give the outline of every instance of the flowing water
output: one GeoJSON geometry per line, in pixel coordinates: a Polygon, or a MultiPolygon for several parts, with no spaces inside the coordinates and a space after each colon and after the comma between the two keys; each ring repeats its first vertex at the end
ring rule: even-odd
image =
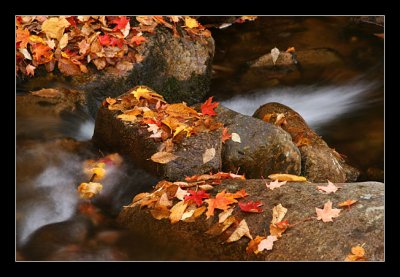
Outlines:
{"type": "MultiPolygon", "coordinates": [[[[348,157],[348,162],[362,170],[361,180],[371,179],[371,172],[383,172],[384,160],[384,104],[383,41],[372,34],[383,31],[376,27],[352,24],[348,17],[321,18],[313,17],[268,17],[244,24],[235,24],[225,29],[212,29],[216,44],[216,51],[213,68],[214,72],[210,94],[224,105],[243,114],[252,115],[259,106],[268,102],[280,102],[299,112],[313,129],[326,140],[329,145],[348,157]],[[338,65],[306,69],[298,74],[289,73],[269,74],[248,69],[251,61],[267,53],[274,47],[284,50],[292,45],[296,50],[329,48],[334,50],[342,62],[338,65]]],[[[59,119],[47,116],[39,117],[29,117],[17,116],[16,125],[17,150],[16,165],[17,174],[16,190],[17,258],[67,260],[87,259],[92,260],[163,260],[178,256],[169,249],[160,250],[146,238],[140,237],[115,227],[114,219],[122,205],[128,204],[136,193],[150,189],[158,181],[139,169],[133,169],[127,165],[111,171],[103,183],[107,185],[99,198],[92,203],[102,211],[96,224],[81,221],[76,215],[83,202],[77,198],[76,187],[82,180],[81,167],[84,160],[100,154],[95,152],[88,142],[93,134],[94,120],[81,111],[59,119]],[[69,230],[64,240],[56,241],[51,234],[52,230],[69,230]],[[43,226],[49,230],[32,239],[31,235],[43,226]],[[54,248],[48,256],[43,245],[54,248]],[[87,230],[87,236],[79,238],[80,230],[87,230]],[[72,138],[82,143],[77,143],[66,138],[72,138]],[[59,222],[69,222],[67,227],[59,222]],[[120,184],[132,184],[128,188],[120,184]]],[[[24,94],[26,88],[17,88],[18,94],[24,94]]],[[[383,174],[378,174],[377,180],[381,180],[383,174]]]]}

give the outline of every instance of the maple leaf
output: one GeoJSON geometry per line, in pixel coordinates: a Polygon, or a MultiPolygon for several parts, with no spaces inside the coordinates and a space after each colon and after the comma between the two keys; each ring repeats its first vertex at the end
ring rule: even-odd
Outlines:
{"type": "Polygon", "coordinates": [[[185,27],[192,29],[190,28],[196,28],[200,26],[200,25],[197,21],[197,20],[188,16],[187,16],[184,18],[185,22],[185,27]]]}
{"type": "Polygon", "coordinates": [[[113,46],[117,45],[117,46],[121,48],[123,45],[124,40],[122,39],[117,38],[113,37],[111,37],[110,45],[113,46]]]}
{"type": "Polygon", "coordinates": [[[317,218],[317,220],[321,220],[324,222],[329,222],[334,220],[331,218],[335,218],[338,217],[341,210],[342,209],[335,209],[337,208],[332,209],[332,203],[329,199],[324,205],[324,209],[322,209],[316,208],[317,218]]]}
{"type": "Polygon", "coordinates": [[[153,154],[150,159],[154,162],[158,163],[165,164],[174,160],[178,158],[179,157],[171,153],[167,152],[158,152],[154,154],[153,154]]]}
{"type": "Polygon", "coordinates": [[[26,69],[27,75],[35,76],[34,75],[34,70],[37,68],[33,66],[29,64],[28,64],[25,69],[26,69]]]}
{"type": "Polygon", "coordinates": [[[197,192],[192,190],[188,190],[188,191],[190,194],[189,196],[185,196],[184,200],[187,202],[191,200],[195,202],[197,206],[200,206],[203,202],[202,198],[203,199],[206,199],[210,197],[211,196],[204,191],[199,191],[197,192]]]}
{"type": "Polygon", "coordinates": [[[227,192],[226,197],[234,198],[232,199],[242,198],[248,196],[247,191],[246,193],[245,189],[240,189],[242,190],[237,191],[234,193],[228,193],[227,192]]]}
{"type": "Polygon", "coordinates": [[[111,23],[117,24],[118,25],[113,28],[113,31],[120,30],[126,29],[125,28],[128,23],[129,23],[129,19],[125,16],[119,16],[119,17],[111,21],[111,23]]]}
{"type": "Polygon", "coordinates": [[[260,242],[258,245],[258,249],[256,249],[260,252],[264,250],[272,250],[274,241],[278,240],[276,236],[272,236],[270,235],[265,239],[261,241],[260,242]]]}
{"type": "Polygon", "coordinates": [[[274,205],[273,211],[272,209],[273,213],[271,224],[276,224],[277,222],[281,222],[286,214],[287,213],[287,209],[280,204],[279,204],[275,206],[274,205]]]}
{"type": "Polygon", "coordinates": [[[281,237],[283,232],[285,232],[288,227],[289,227],[289,223],[288,220],[283,220],[285,221],[278,222],[274,224],[270,224],[270,234],[278,237],[279,238],[281,237]]]}
{"type": "Polygon", "coordinates": [[[220,102],[216,102],[212,103],[213,97],[214,96],[210,96],[202,105],[201,103],[201,113],[204,115],[216,116],[218,114],[213,110],[218,107],[219,103],[220,102]]]}
{"type": "Polygon", "coordinates": [[[359,201],[357,200],[352,200],[350,199],[339,203],[338,206],[341,207],[349,207],[349,209],[351,205],[359,201]]]}
{"type": "Polygon", "coordinates": [[[283,174],[277,173],[279,174],[272,174],[267,177],[273,180],[295,182],[305,182],[306,180],[306,178],[302,176],[300,176],[289,174],[283,174]]]}
{"type": "Polygon", "coordinates": [[[252,201],[250,201],[246,203],[242,202],[239,202],[238,204],[241,210],[245,212],[260,213],[262,212],[262,209],[260,208],[259,207],[263,205],[262,203],[258,201],[254,202],[252,201]]]}
{"type": "Polygon", "coordinates": [[[226,128],[223,128],[222,133],[222,143],[225,143],[225,141],[230,139],[232,136],[232,135],[228,133],[228,128],[224,127],[226,128]]]}
{"type": "Polygon", "coordinates": [[[52,59],[53,55],[51,48],[46,45],[40,44],[39,44],[35,46],[33,50],[33,56],[35,60],[38,64],[43,64],[48,62],[52,59]]]}
{"type": "Polygon", "coordinates": [[[206,212],[207,219],[211,216],[215,215],[214,214],[214,209],[218,209],[226,211],[226,210],[231,207],[229,205],[236,202],[236,200],[232,198],[226,196],[225,190],[223,190],[223,191],[217,194],[215,198],[213,198],[205,200],[205,201],[208,205],[207,214],[206,212]]]}
{"type": "Polygon", "coordinates": [[[333,192],[334,193],[338,190],[338,186],[337,188],[333,183],[328,180],[328,185],[326,186],[317,186],[317,189],[320,191],[325,192],[325,194],[328,194],[333,192]]]}
{"type": "Polygon", "coordinates": [[[204,164],[212,160],[215,156],[216,152],[215,148],[208,148],[210,149],[206,149],[206,150],[203,154],[203,164],[204,164]]]}
{"type": "Polygon", "coordinates": [[[349,254],[345,259],[345,261],[363,261],[367,260],[365,257],[365,251],[363,247],[359,245],[358,245],[354,247],[353,246],[351,250],[352,254],[349,254]]]}
{"type": "Polygon", "coordinates": [[[20,48],[27,48],[27,43],[28,45],[30,33],[28,29],[24,29],[18,28],[16,32],[16,42],[20,42],[19,47],[20,48]]]}
{"type": "Polygon", "coordinates": [[[102,36],[100,35],[99,34],[98,39],[101,45],[105,46],[109,46],[111,42],[110,36],[107,34],[106,34],[102,36]]]}
{"type": "Polygon", "coordinates": [[[243,218],[239,224],[237,228],[231,235],[227,240],[226,242],[231,243],[229,242],[234,242],[238,240],[244,236],[249,237],[247,238],[253,239],[253,237],[251,235],[246,221],[243,218]]]}
{"type": "Polygon", "coordinates": [[[179,103],[175,104],[169,104],[165,111],[170,115],[176,117],[188,118],[197,117],[198,115],[198,113],[193,109],[187,106],[186,103],[179,103]]]}
{"type": "Polygon", "coordinates": [[[169,217],[170,219],[171,224],[178,223],[176,222],[180,221],[183,215],[188,204],[183,201],[180,201],[171,208],[170,211],[171,212],[169,217]]]}
{"type": "Polygon", "coordinates": [[[87,183],[81,183],[77,189],[80,194],[80,197],[83,198],[89,199],[93,197],[102,190],[103,186],[99,183],[94,182],[91,182],[87,183]]]}
{"type": "Polygon", "coordinates": [[[279,182],[278,180],[274,180],[276,181],[270,182],[269,186],[267,182],[266,184],[266,187],[272,190],[275,190],[273,189],[278,188],[286,184],[287,182],[288,181],[279,182]]]}

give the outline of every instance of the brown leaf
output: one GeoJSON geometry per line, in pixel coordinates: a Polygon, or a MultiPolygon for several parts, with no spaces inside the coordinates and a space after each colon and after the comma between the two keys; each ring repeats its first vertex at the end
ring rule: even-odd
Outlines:
{"type": "Polygon", "coordinates": [[[279,204],[275,206],[274,207],[272,211],[273,215],[272,214],[272,219],[271,223],[273,224],[277,224],[275,223],[282,221],[287,212],[287,209],[280,204],[279,204]]]}
{"type": "Polygon", "coordinates": [[[236,222],[236,218],[234,216],[230,216],[222,223],[217,223],[213,225],[210,229],[206,231],[206,234],[213,236],[217,236],[221,234],[227,229],[235,222],[236,222]]]}
{"type": "Polygon", "coordinates": [[[246,221],[243,219],[239,224],[239,225],[237,228],[231,235],[228,239],[227,241],[228,243],[237,241],[238,240],[244,236],[249,237],[247,238],[253,239],[253,237],[251,235],[246,221]]]}
{"type": "Polygon", "coordinates": [[[80,75],[81,73],[81,71],[78,65],[74,64],[72,61],[65,58],[61,58],[58,62],[58,67],[61,73],[62,72],[64,75],[69,76],[73,76],[80,75]]]}
{"type": "Polygon", "coordinates": [[[283,221],[282,221],[275,224],[270,224],[270,234],[279,238],[283,235],[281,234],[284,233],[289,226],[289,224],[287,220],[283,221]]]}
{"type": "Polygon", "coordinates": [[[150,212],[155,219],[160,220],[165,218],[169,218],[170,214],[169,208],[168,210],[167,208],[160,206],[162,207],[157,207],[151,210],[150,211],[150,212]]]}
{"type": "Polygon", "coordinates": [[[200,206],[202,207],[197,208],[192,215],[192,216],[184,220],[186,222],[194,222],[196,218],[200,216],[205,212],[206,208],[205,206],[200,206]]]}
{"type": "Polygon", "coordinates": [[[46,98],[58,98],[63,96],[63,93],[60,91],[56,89],[50,88],[46,88],[48,89],[43,89],[36,91],[30,93],[33,95],[38,96],[46,98]]]}
{"type": "Polygon", "coordinates": [[[171,208],[170,211],[171,213],[169,217],[170,219],[171,224],[174,224],[181,220],[182,217],[188,204],[183,201],[180,201],[171,208]]]}
{"type": "Polygon", "coordinates": [[[58,40],[60,40],[63,35],[65,28],[69,26],[70,24],[65,18],[59,17],[53,17],[48,19],[47,19],[43,22],[41,27],[42,31],[46,34],[46,36],[50,38],[54,38],[58,40]]]}
{"type": "Polygon", "coordinates": [[[151,160],[154,162],[164,164],[168,163],[178,158],[179,157],[171,153],[167,152],[157,152],[151,156],[151,160]]]}
{"type": "Polygon", "coordinates": [[[258,236],[255,238],[251,240],[246,248],[246,253],[249,254],[253,253],[257,254],[259,253],[258,248],[259,243],[263,240],[265,239],[265,237],[256,235],[258,236]]]}
{"type": "Polygon", "coordinates": [[[231,208],[227,210],[220,213],[219,216],[219,221],[217,222],[222,223],[229,217],[230,217],[234,209],[235,208],[231,208]]]}

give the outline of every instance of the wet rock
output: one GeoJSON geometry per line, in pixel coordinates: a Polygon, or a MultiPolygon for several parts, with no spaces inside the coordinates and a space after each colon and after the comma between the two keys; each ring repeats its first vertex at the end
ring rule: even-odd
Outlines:
{"type": "MultiPolygon", "coordinates": [[[[265,235],[265,230],[272,218],[272,208],[280,203],[289,210],[285,217],[291,224],[299,223],[285,231],[279,240],[275,242],[272,250],[250,255],[246,254],[246,247],[250,239],[245,237],[234,243],[223,243],[235,228],[231,226],[224,234],[213,238],[204,233],[217,222],[218,216],[208,220],[202,215],[194,222],[179,222],[171,225],[168,219],[157,220],[152,217],[148,209],[135,207],[122,210],[118,218],[119,224],[147,237],[154,243],[158,243],[160,254],[172,248],[168,256],[162,256],[166,260],[230,260],[307,261],[343,261],[350,252],[352,247],[358,244],[364,244],[366,258],[371,261],[384,260],[384,184],[375,182],[355,183],[349,183],[343,184],[341,189],[334,194],[324,194],[315,189],[318,184],[302,183],[290,183],[280,188],[272,190],[265,189],[265,180],[226,180],[215,188],[219,191],[225,190],[233,192],[244,188],[249,195],[246,200],[260,201],[264,204],[262,213],[258,214],[241,212],[237,204],[233,213],[236,217],[246,219],[252,236],[265,235]],[[328,200],[332,200],[334,208],[339,203],[348,199],[354,199],[359,201],[350,208],[343,208],[338,217],[327,223],[315,219],[316,213],[315,207],[321,208],[328,200]]],[[[213,195],[217,192],[211,191],[213,195]]]]}
{"type": "Polygon", "coordinates": [[[307,124],[299,114],[290,108],[282,104],[273,102],[264,105],[257,109],[253,116],[260,119],[263,119],[267,122],[276,122],[278,114],[283,114],[286,121],[282,126],[282,129],[288,132],[299,149],[301,154],[301,172],[310,182],[325,182],[329,180],[332,182],[349,182],[357,180],[359,171],[347,164],[343,158],[335,150],[330,148],[323,139],[316,134],[307,124]]]}
{"type": "Polygon", "coordinates": [[[82,243],[87,238],[93,227],[91,220],[83,216],[76,216],[71,219],[62,222],[54,223],[43,226],[34,232],[29,238],[28,242],[22,247],[22,252],[25,257],[30,260],[45,260],[49,256],[68,244],[82,243]]]}
{"type": "Polygon", "coordinates": [[[152,174],[170,180],[176,180],[182,178],[182,176],[189,176],[197,174],[207,173],[211,171],[216,172],[220,168],[221,162],[221,139],[222,133],[221,129],[216,130],[208,133],[201,133],[188,137],[184,137],[182,141],[175,144],[173,152],[178,158],[165,164],[155,163],[149,158],[158,151],[161,144],[153,139],[148,137],[152,134],[147,131],[147,125],[142,126],[138,123],[129,124],[117,118],[118,112],[101,107],[97,115],[95,129],[92,140],[99,148],[122,153],[127,156],[138,166],[152,174]],[[203,155],[207,149],[215,148],[215,156],[209,162],[203,163],[203,155]]]}
{"type": "Polygon", "coordinates": [[[216,120],[223,122],[229,133],[238,133],[241,139],[241,143],[228,140],[223,144],[222,159],[223,170],[227,171],[244,173],[247,178],[259,178],[274,173],[281,173],[300,174],[301,166],[301,160],[299,151],[296,146],[292,143],[291,138],[288,134],[272,124],[266,124],[262,121],[249,116],[243,115],[220,105],[216,110],[218,114],[216,120]]]}

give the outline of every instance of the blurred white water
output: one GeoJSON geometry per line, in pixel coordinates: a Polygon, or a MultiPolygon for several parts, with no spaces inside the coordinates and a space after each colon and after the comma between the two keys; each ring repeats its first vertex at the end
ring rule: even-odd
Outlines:
{"type": "Polygon", "coordinates": [[[328,122],[353,111],[367,106],[379,100],[370,97],[371,91],[376,87],[376,83],[355,82],[340,86],[302,86],[275,88],[267,90],[261,90],[249,95],[241,95],[222,102],[223,105],[231,109],[246,115],[252,115],[261,105],[271,102],[277,102],[290,107],[299,113],[313,129],[317,129],[328,122]]]}

